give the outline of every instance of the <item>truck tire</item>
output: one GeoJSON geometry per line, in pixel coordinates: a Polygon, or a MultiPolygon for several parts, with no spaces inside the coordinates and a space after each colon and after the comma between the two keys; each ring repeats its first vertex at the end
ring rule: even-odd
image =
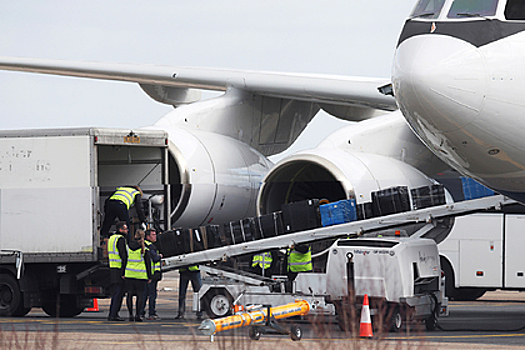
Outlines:
{"type": "Polygon", "coordinates": [[[233,300],[229,293],[223,289],[215,289],[209,291],[204,298],[205,302],[205,309],[209,317],[213,319],[227,316],[231,315],[231,304],[233,300]]]}
{"type": "Polygon", "coordinates": [[[389,332],[400,332],[402,329],[404,324],[403,319],[404,319],[403,315],[400,311],[400,309],[396,307],[392,311],[390,318],[387,323],[389,332]]]}
{"type": "Polygon", "coordinates": [[[12,275],[8,274],[0,274],[0,316],[14,316],[16,311],[21,307],[20,304],[22,300],[20,289],[17,281],[12,275]]]}
{"type": "Polygon", "coordinates": [[[59,313],[57,316],[57,305],[56,301],[47,300],[43,303],[42,308],[44,312],[48,315],[52,317],[73,317],[79,315],[85,308],[77,306],[77,299],[75,295],[60,295],[60,304],[59,313]]]}

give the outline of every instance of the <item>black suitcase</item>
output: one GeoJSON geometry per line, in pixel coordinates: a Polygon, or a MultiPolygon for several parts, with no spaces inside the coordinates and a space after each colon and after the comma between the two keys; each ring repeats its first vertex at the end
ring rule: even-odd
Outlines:
{"type": "Polygon", "coordinates": [[[228,224],[225,225],[226,236],[230,236],[232,240],[232,244],[239,244],[244,242],[244,236],[241,221],[233,221],[228,224]]]}
{"type": "Polygon", "coordinates": [[[175,240],[175,235],[174,231],[165,231],[157,236],[157,242],[155,242],[155,245],[164,257],[169,257],[177,255],[175,240]]]}
{"type": "Polygon", "coordinates": [[[186,254],[191,252],[191,240],[190,229],[184,228],[179,228],[174,230],[176,247],[177,251],[177,255],[186,254]]]}
{"type": "Polygon", "coordinates": [[[260,216],[256,218],[257,229],[261,236],[261,238],[266,238],[273,237],[278,235],[282,235],[284,232],[284,226],[282,216],[282,212],[278,211],[273,213],[260,216]]]}
{"type": "Polygon", "coordinates": [[[158,235],[157,240],[155,244],[164,257],[174,256],[188,253],[191,251],[189,241],[189,234],[188,230],[180,229],[173,230],[167,231],[158,235]]]}
{"type": "Polygon", "coordinates": [[[191,252],[196,252],[205,250],[205,230],[203,230],[200,226],[199,228],[195,228],[190,230],[191,238],[191,252]]]}
{"type": "Polygon", "coordinates": [[[374,217],[373,208],[372,202],[367,202],[365,203],[361,203],[356,205],[357,217],[358,220],[362,220],[369,219],[374,217]]]}
{"type": "Polygon", "coordinates": [[[410,210],[410,201],[409,196],[408,187],[404,186],[399,186],[377,191],[372,193],[373,212],[374,216],[381,216],[410,210]]]}
{"type": "Polygon", "coordinates": [[[414,207],[414,209],[420,209],[438,205],[446,204],[444,186],[440,184],[434,184],[436,185],[425,186],[417,188],[411,190],[411,194],[414,207]]]}
{"type": "Polygon", "coordinates": [[[253,241],[261,238],[260,233],[256,232],[258,231],[256,225],[255,219],[251,217],[240,220],[242,221],[241,222],[241,227],[245,242],[253,241]]]}
{"type": "Polygon", "coordinates": [[[290,233],[321,227],[321,218],[319,210],[319,199],[311,199],[282,205],[282,211],[284,226],[284,233],[290,233]]]}
{"type": "Polygon", "coordinates": [[[201,229],[204,232],[205,246],[206,249],[211,249],[227,245],[223,235],[221,234],[220,225],[208,225],[206,226],[202,226],[201,229]]]}

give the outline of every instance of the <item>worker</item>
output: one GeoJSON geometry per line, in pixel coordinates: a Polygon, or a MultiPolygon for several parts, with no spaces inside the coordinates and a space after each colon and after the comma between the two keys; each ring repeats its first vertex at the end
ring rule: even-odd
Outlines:
{"type": "Polygon", "coordinates": [[[148,304],[148,315],[147,320],[160,320],[160,318],[156,312],[156,303],[158,282],[162,279],[161,262],[162,254],[160,254],[155,244],[157,240],[157,232],[152,229],[145,230],[145,244],[149,251],[151,260],[152,272],[153,274],[151,283],[147,284],[144,293],[140,314],[142,318],[145,318],[145,308],[147,302],[148,304]]]}
{"type": "Polygon", "coordinates": [[[111,293],[111,300],[108,318],[109,321],[123,321],[125,320],[118,315],[121,307],[123,298],[125,291],[125,286],[124,275],[128,257],[126,240],[125,238],[128,234],[128,227],[125,221],[120,221],[116,224],[117,229],[108,240],[108,255],[110,271],[111,293]]]}
{"type": "MultiPolygon", "coordinates": [[[[179,271],[180,276],[179,279],[179,305],[178,314],[174,319],[185,319],[185,313],[186,293],[189,282],[191,281],[192,287],[195,294],[200,290],[202,284],[200,272],[199,267],[195,265],[196,266],[190,266],[186,268],[180,268],[179,271]]],[[[200,309],[196,314],[198,320],[202,319],[202,312],[200,309]]]]}
{"type": "Polygon", "coordinates": [[[134,240],[129,243],[128,260],[125,269],[125,279],[127,296],[126,298],[126,302],[129,313],[129,320],[133,322],[141,322],[143,321],[140,315],[140,308],[143,303],[144,290],[147,283],[151,283],[152,274],[150,254],[144,243],[145,239],[145,232],[140,229],[135,232],[134,240]],[[136,296],[136,312],[134,316],[133,312],[133,297],[136,296]]]}
{"type": "Polygon", "coordinates": [[[269,250],[268,252],[263,252],[259,254],[254,255],[252,259],[252,267],[254,271],[258,274],[263,276],[268,275],[270,275],[270,269],[272,265],[273,259],[272,254],[269,250]]]}
{"type": "MultiPolygon", "coordinates": [[[[145,217],[143,209],[142,210],[141,199],[143,193],[139,186],[130,186],[128,187],[118,187],[108,198],[105,203],[104,214],[104,219],[100,235],[103,238],[107,237],[110,228],[116,218],[127,223],[128,228],[131,229],[129,210],[134,205],[140,221],[143,225],[142,225],[145,230],[145,217]]],[[[131,237],[130,237],[129,232],[126,238],[129,242],[131,237]]]]}
{"type": "Polygon", "coordinates": [[[310,245],[292,245],[288,251],[288,278],[290,282],[296,279],[298,273],[307,272],[311,272],[313,269],[311,253],[311,249],[310,245]]]}

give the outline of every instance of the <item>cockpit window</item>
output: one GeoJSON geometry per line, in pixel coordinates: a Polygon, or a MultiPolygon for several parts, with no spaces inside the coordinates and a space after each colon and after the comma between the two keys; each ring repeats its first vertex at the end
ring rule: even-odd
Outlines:
{"type": "Polygon", "coordinates": [[[439,15],[442,8],[444,4],[445,0],[419,0],[411,15],[411,18],[415,18],[417,17],[421,18],[436,19],[439,15]]]}
{"type": "Polygon", "coordinates": [[[505,18],[509,20],[525,20],[525,0],[509,0],[506,6],[505,11],[505,18]]]}
{"type": "Polygon", "coordinates": [[[457,18],[478,17],[491,16],[495,15],[497,6],[498,0],[455,0],[452,5],[450,10],[448,14],[448,18],[457,18]]]}

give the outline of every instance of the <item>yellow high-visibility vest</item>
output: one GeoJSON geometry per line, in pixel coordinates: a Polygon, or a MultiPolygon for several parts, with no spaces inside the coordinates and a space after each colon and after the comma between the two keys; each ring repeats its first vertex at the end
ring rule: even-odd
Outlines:
{"type": "Polygon", "coordinates": [[[147,280],[148,278],[145,261],[144,257],[141,253],[141,248],[136,250],[129,250],[128,259],[127,264],[125,270],[125,277],[128,278],[140,279],[147,280]]]}
{"type": "Polygon", "coordinates": [[[262,269],[269,269],[271,266],[273,260],[270,252],[264,252],[253,256],[252,263],[252,267],[256,267],[258,266],[262,269]]]}
{"type": "Polygon", "coordinates": [[[109,264],[110,268],[120,269],[122,266],[122,260],[121,260],[117,244],[120,237],[124,238],[124,236],[120,234],[114,233],[109,239],[107,244],[108,246],[108,254],[109,264]]]}
{"type": "Polygon", "coordinates": [[[119,200],[125,204],[128,210],[134,204],[135,196],[140,193],[139,191],[134,188],[130,187],[118,187],[117,189],[112,195],[109,199],[112,200],[119,200]]]}
{"type": "Polygon", "coordinates": [[[289,254],[288,261],[288,267],[289,271],[294,272],[303,272],[312,271],[313,269],[311,254],[311,247],[309,247],[308,252],[303,254],[295,250],[291,250],[289,254]]]}

